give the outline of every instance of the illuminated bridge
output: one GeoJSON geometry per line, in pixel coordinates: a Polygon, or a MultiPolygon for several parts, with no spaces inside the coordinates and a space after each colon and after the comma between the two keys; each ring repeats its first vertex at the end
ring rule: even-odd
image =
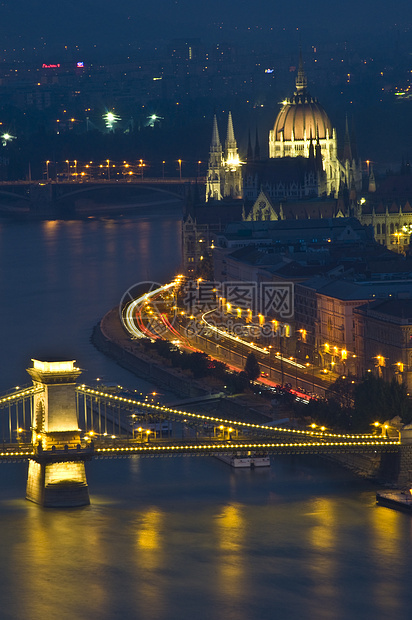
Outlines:
{"type": "Polygon", "coordinates": [[[114,179],[64,180],[57,182],[30,182],[26,181],[6,182],[0,182],[0,213],[16,214],[35,213],[53,213],[57,215],[70,212],[75,215],[88,215],[88,208],[96,211],[98,205],[106,210],[123,209],[174,203],[178,200],[184,199],[195,185],[203,183],[203,178],[140,178],[136,176],[131,179],[114,179]],[[81,204],[87,200],[86,206],[81,204]]]}
{"type": "MultiPolygon", "coordinates": [[[[81,450],[87,449],[95,456],[129,454],[152,455],[173,454],[211,454],[221,452],[260,450],[274,454],[329,454],[347,452],[398,452],[401,441],[370,434],[341,434],[313,429],[301,430],[252,423],[190,412],[98,390],[84,385],[75,387],[76,403],[76,412],[81,450]],[[167,430],[162,432],[162,422],[169,422],[167,430]]],[[[41,431],[33,438],[34,397],[44,395],[42,388],[28,387],[4,395],[0,400],[2,444],[0,460],[26,459],[35,454],[42,435],[41,431]]],[[[54,446],[58,450],[58,439],[51,441],[50,449],[54,446]]]]}
{"type": "Polygon", "coordinates": [[[404,446],[398,441],[372,435],[347,435],[313,429],[289,429],[244,421],[232,420],[179,409],[77,384],[76,380],[81,373],[74,361],[48,362],[33,360],[33,366],[28,369],[34,385],[11,391],[0,398],[1,461],[29,460],[26,498],[44,506],[78,506],[90,503],[84,463],[94,457],[121,457],[134,455],[156,457],[187,455],[212,455],[216,453],[247,454],[283,454],[400,453],[404,446]]]}

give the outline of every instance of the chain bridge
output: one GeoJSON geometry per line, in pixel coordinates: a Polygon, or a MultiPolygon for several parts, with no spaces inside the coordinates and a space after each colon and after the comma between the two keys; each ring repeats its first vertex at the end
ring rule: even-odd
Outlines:
{"type": "Polygon", "coordinates": [[[401,453],[401,441],[370,434],[359,435],[341,434],[313,429],[301,430],[223,418],[186,411],[136,397],[132,394],[120,394],[76,383],[82,371],[74,365],[75,361],[49,362],[33,360],[33,366],[27,370],[32,377],[33,385],[9,391],[0,398],[0,461],[28,460],[29,465],[26,498],[45,506],[66,506],[89,504],[89,496],[84,463],[92,458],[121,457],[135,455],[146,457],[212,455],[218,453],[241,454],[255,453],[276,455],[291,454],[381,453],[388,452],[401,453]]]}

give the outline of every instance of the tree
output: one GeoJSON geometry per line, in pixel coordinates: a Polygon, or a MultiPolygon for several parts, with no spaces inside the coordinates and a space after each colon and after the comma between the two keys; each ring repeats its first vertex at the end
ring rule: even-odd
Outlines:
{"type": "Polygon", "coordinates": [[[261,373],[259,365],[255,356],[252,351],[247,357],[245,365],[244,370],[250,381],[255,381],[259,377],[261,373]]]}
{"type": "Polygon", "coordinates": [[[354,398],[355,403],[353,416],[354,422],[354,428],[361,430],[368,430],[373,422],[378,422],[382,423],[399,415],[404,423],[408,423],[411,419],[411,405],[407,393],[406,387],[402,384],[400,384],[394,379],[390,382],[385,381],[381,378],[371,374],[355,387],[354,398]]]}
{"type": "Polygon", "coordinates": [[[355,385],[355,379],[350,375],[345,377],[340,377],[332,384],[329,387],[326,391],[326,400],[334,400],[339,403],[341,407],[347,408],[351,408],[353,406],[353,402],[355,385]]]}
{"type": "Polygon", "coordinates": [[[209,374],[209,365],[210,359],[208,355],[204,353],[200,352],[197,352],[190,354],[189,358],[190,362],[190,368],[195,378],[200,378],[205,376],[209,374]]]}

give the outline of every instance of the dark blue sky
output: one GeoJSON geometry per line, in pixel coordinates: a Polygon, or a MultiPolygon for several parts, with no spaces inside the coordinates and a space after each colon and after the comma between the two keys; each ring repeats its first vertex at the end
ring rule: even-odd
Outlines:
{"type": "Polygon", "coordinates": [[[278,31],[286,27],[292,38],[298,27],[303,33],[301,38],[308,38],[309,31],[313,38],[329,36],[347,40],[357,35],[359,39],[373,35],[378,39],[380,31],[398,27],[401,31],[412,26],[412,0],[346,0],[340,3],[333,3],[329,0],[296,0],[292,2],[261,0],[250,2],[226,0],[157,0],[150,2],[123,0],[69,0],[61,3],[56,0],[6,0],[0,4],[0,30],[5,46],[19,44],[31,45],[43,36],[46,44],[55,46],[104,44],[107,49],[128,41],[167,40],[182,36],[218,37],[222,25],[221,35],[228,37],[231,32],[241,36],[247,27],[262,26],[266,32],[271,27],[278,31]]]}

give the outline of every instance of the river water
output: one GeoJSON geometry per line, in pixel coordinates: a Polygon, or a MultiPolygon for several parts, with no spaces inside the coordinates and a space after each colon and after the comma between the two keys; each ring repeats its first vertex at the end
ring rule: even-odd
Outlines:
{"type": "MultiPolygon", "coordinates": [[[[68,510],[45,510],[24,500],[27,464],[0,464],[0,619],[162,620],[377,619],[410,619],[412,606],[411,517],[375,505],[375,487],[315,458],[277,457],[266,471],[235,471],[213,458],[137,458],[96,460],[86,466],[92,502],[90,507],[68,510]]],[[[165,281],[179,271],[181,209],[177,206],[128,218],[62,222],[0,223],[0,391],[28,382],[25,370],[33,356],[68,356],[85,369],[83,379],[88,384],[97,377],[147,392],[152,388],[97,352],[88,341],[93,326],[106,311],[117,304],[128,287],[142,280],[165,281]]]]}

